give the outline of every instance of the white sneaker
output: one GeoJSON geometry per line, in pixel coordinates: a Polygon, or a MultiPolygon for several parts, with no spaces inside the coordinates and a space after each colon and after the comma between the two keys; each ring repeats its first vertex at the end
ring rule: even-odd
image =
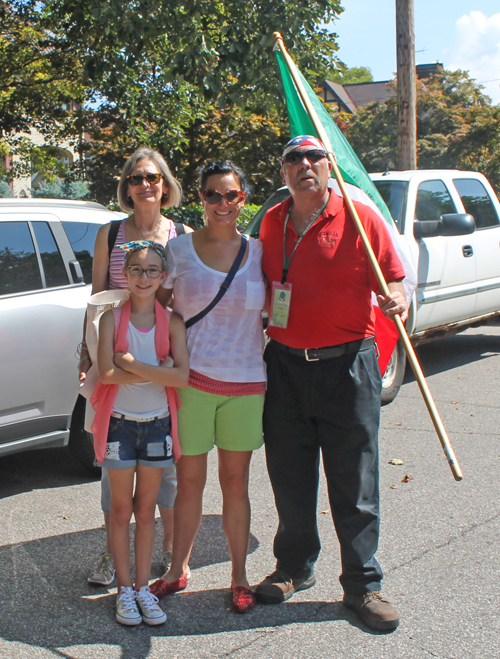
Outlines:
{"type": "Polygon", "coordinates": [[[149,586],[142,586],[138,592],[136,592],[136,599],[137,605],[142,615],[143,622],[149,625],[158,625],[163,623],[166,621],[167,617],[166,613],[158,606],[159,598],[149,591],[149,586]]]}
{"type": "Polygon", "coordinates": [[[122,586],[116,604],[116,618],[119,623],[126,625],[139,625],[142,621],[142,617],[138,609],[136,601],[136,591],[131,587],[122,586]]]}
{"type": "Polygon", "coordinates": [[[92,572],[87,579],[89,583],[101,586],[107,586],[111,584],[115,577],[115,568],[114,568],[112,555],[104,553],[100,554],[99,558],[92,572]]]}

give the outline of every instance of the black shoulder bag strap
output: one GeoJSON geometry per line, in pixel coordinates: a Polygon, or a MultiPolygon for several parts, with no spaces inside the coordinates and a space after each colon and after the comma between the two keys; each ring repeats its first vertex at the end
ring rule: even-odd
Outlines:
{"type": "Polygon", "coordinates": [[[176,235],[178,236],[182,235],[186,233],[184,224],[175,222],[174,223],[176,230],[176,235]]]}
{"type": "Polygon", "coordinates": [[[241,237],[241,245],[238,253],[229,271],[216,296],[208,306],[196,315],[185,322],[186,329],[193,325],[200,320],[214,308],[222,298],[228,289],[242,262],[246,249],[248,239],[243,234],[241,237]]]}
{"type": "Polygon", "coordinates": [[[108,234],[108,255],[111,259],[111,254],[115,244],[117,236],[122,220],[115,220],[110,222],[110,226],[108,234]]]}

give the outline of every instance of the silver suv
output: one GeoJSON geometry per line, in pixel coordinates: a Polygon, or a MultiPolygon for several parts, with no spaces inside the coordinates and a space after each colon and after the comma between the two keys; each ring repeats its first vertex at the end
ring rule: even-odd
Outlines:
{"type": "Polygon", "coordinates": [[[39,199],[0,199],[0,455],[31,449],[68,445],[74,456],[92,470],[94,458],[91,436],[83,430],[85,399],[78,395],[78,385],[76,348],[81,339],[85,311],[90,292],[93,250],[96,233],[100,226],[116,218],[115,214],[96,203],[75,201],[39,199]]]}

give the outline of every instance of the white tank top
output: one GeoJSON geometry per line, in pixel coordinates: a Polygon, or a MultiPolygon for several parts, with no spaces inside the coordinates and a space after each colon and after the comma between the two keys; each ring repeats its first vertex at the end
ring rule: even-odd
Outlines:
{"type": "MultiPolygon", "coordinates": [[[[114,412],[143,418],[166,414],[169,410],[165,386],[150,382],[131,384],[123,384],[119,385],[113,408],[114,412]]],[[[128,350],[136,359],[147,364],[158,366],[160,362],[156,354],[155,341],[155,327],[147,332],[141,332],[130,323],[126,335],[129,346],[128,350]]]]}
{"type": "MultiPolygon", "coordinates": [[[[243,266],[236,274],[227,292],[214,309],[187,330],[187,345],[190,357],[190,369],[217,381],[245,383],[260,382],[267,380],[263,356],[264,338],[261,313],[265,299],[265,288],[262,270],[262,243],[249,238],[249,256],[243,266]]],[[[186,321],[204,309],[214,298],[227,275],[204,264],[197,255],[192,242],[193,233],[188,233],[168,242],[167,249],[167,281],[162,285],[166,288],[173,288],[173,310],[186,321]]]]}

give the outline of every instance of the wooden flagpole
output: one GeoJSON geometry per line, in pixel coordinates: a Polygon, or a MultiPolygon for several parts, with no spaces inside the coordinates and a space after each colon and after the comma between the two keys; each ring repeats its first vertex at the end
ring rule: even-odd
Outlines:
{"type": "MultiPolygon", "coordinates": [[[[332,165],[333,172],[365,249],[383,295],[388,296],[390,292],[368,238],[355,207],[349,194],[332,150],[329,138],[302,83],[297,67],[285,48],[282,36],[279,32],[274,32],[273,36],[276,46],[282,54],[299,95],[320,140],[324,143],[328,153],[328,158],[332,165]]],[[[396,315],[394,320],[405,350],[439,439],[455,480],[460,481],[464,477],[429,389],[412,345],[400,316],[396,315]]]]}

